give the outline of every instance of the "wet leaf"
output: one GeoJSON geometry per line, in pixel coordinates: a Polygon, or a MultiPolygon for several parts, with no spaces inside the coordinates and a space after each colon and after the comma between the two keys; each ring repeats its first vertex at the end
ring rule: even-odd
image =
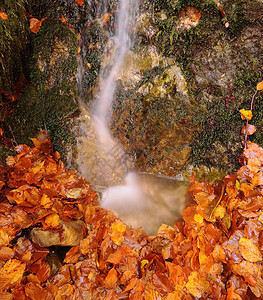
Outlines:
{"type": "Polygon", "coordinates": [[[1,11],[0,12],[0,18],[7,20],[8,18],[8,16],[5,12],[1,11]]]}
{"type": "Polygon", "coordinates": [[[107,285],[107,287],[113,287],[117,281],[117,272],[115,268],[112,268],[107,275],[105,279],[105,281],[107,285]]]}
{"type": "Polygon", "coordinates": [[[253,262],[257,262],[262,261],[262,256],[259,250],[255,244],[250,240],[246,238],[240,238],[239,242],[239,246],[241,253],[242,256],[248,261],[253,262]]]}
{"type": "Polygon", "coordinates": [[[76,2],[78,6],[82,6],[84,2],[84,0],[76,0],[76,2]]]}
{"type": "Polygon", "coordinates": [[[256,127],[253,125],[247,124],[249,125],[246,125],[242,128],[241,133],[244,134],[251,135],[256,132],[256,127]]]}
{"type": "Polygon", "coordinates": [[[32,18],[29,20],[30,24],[30,30],[34,33],[36,34],[39,30],[44,20],[48,19],[46,18],[42,18],[44,19],[39,20],[36,18],[32,18]]]}
{"type": "Polygon", "coordinates": [[[21,280],[26,267],[26,264],[16,259],[9,259],[1,269],[0,272],[0,281],[6,279],[8,279],[10,285],[13,285],[19,283],[21,280]]]}

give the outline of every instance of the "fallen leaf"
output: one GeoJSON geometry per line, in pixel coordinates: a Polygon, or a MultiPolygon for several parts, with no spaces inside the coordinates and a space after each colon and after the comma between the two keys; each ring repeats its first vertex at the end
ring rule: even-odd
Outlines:
{"type": "Polygon", "coordinates": [[[255,244],[250,240],[246,238],[240,238],[239,242],[239,246],[241,253],[241,254],[243,257],[245,259],[250,262],[257,262],[262,261],[262,256],[259,250],[255,244]]]}
{"type": "Polygon", "coordinates": [[[106,13],[101,17],[101,21],[105,23],[107,23],[109,20],[111,16],[111,14],[110,13],[106,13]]]}
{"type": "Polygon", "coordinates": [[[108,273],[105,279],[105,281],[107,285],[107,287],[113,287],[117,281],[117,272],[115,268],[112,268],[108,273]]]}
{"type": "Polygon", "coordinates": [[[0,18],[5,19],[5,20],[8,19],[8,16],[5,12],[1,11],[0,12],[0,18]]]}
{"type": "Polygon", "coordinates": [[[59,226],[60,222],[60,218],[58,214],[54,213],[49,215],[45,218],[45,223],[46,223],[48,227],[52,227],[54,228],[59,226]]]}
{"type": "Polygon", "coordinates": [[[84,2],[84,0],[76,0],[76,2],[78,6],[82,6],[84,2]]]}
{"type": "Polygon", "coordinates": [[[0,272],[0,281],[4,279],[8,279],[9,281],[9,285],[13,285],[20,282],[23,276],[26,266],[26,264],[16,259],[11,259],[7,261],[1,269],[0,272]]]}

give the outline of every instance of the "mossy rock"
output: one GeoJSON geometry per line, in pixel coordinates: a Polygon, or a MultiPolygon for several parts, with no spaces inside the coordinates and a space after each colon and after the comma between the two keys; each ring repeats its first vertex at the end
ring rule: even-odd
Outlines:
{"type": "Polygon", "coordinates": [[[5,124],[7,133],[10,127],[18,143],[29,143],[29,137],[34,137],[40,129],[48,129],[55,147],[58,150],[63,154],[65,145],[75,139],[70,133],[68,125],[71,115],[78,109],[77,100],[76,74],[77,68],[76,54],[77,50],[77,41],[75,33],[70,30],[66,25],[59,21],[46,20],[42,25],[38,34],[32,37],[34,46],[33,53],[31,60],[31,82],[17,102],[12,113],[5,124]]]}

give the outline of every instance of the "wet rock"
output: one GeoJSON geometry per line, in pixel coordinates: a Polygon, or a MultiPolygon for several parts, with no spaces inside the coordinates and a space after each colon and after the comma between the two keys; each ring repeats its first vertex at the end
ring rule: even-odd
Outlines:
{"type": "Polygon", "coordinates": [[[113,134],[124,148],[129,155],[134,158],[136,169],[141,171],[172,176],[176,175],[176,170],[181,169],[187,161],[191,152],[191,140],[194,127],[191,123],[191,99],[188,94],[186,81],[180,68],[174,59],[165,57],[159,54],[154,46],[144,47],[140,52],[130,51],[127,55],[122,69],[118,78],[120,83],[117,88],[118,88],[116,99],[113,105],[113,115],[112,130],[113,134]]]}
{"type": "Polygon", "coordinates": [[[60,221],[60,223],[62,227],[62,231],[60,232],[54,232],[52,231],[35,228],[32,229],[30,235],[32,241],[37,244],[41,247],[60,246],[74,246],[79,245],[81,239],[82,241],[83,237],[83,229],[84,223],[81,221],[66,222],[60,221]]]}

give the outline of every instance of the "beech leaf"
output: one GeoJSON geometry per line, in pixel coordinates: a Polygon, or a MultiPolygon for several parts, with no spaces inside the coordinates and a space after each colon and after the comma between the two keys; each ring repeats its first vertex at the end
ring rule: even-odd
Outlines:
{"type": "Polygon", "coordinates": [[[255,244],[250,240],[246,238],[240,238],[239,242],[239,246],[241,254],[243,257],[245,259],[250,262],[257,262],[262,261],[262,256],[259,250],[255,244]]]}
{"type": "Polygon", "coordinates": [[[258,83],[257,86],[257,90],[259,91],[263,90],[263,81],[262,81],[258,83]]]}
{"type": "Polygon", "coordinates": [[[0,12],[0,18],[7,20],[8,18],[8,16],[5,12],[1,11],[0,12]]]}
{"type": "Polygon", "coordinates": [[[240,111],[242,120],[251,120],[252,118],[252,111],[250,110],[241,109],[240,111]]]}

